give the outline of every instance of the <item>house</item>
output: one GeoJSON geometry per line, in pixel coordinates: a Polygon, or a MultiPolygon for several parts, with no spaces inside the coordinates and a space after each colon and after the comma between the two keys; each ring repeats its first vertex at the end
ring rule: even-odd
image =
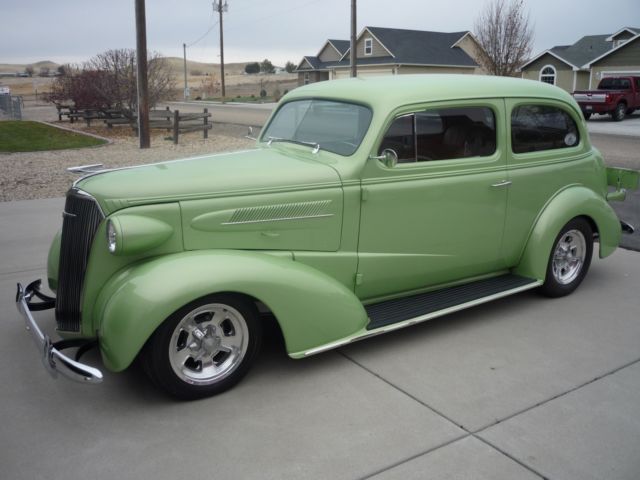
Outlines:
{"type": "MultiPolygon", "coordinates": [[[[414,73],[464,73],[469,74],[484,73],[477,60],[480,47],[471,32],[467,31],[449,33],[376,27],[366,26],[356,38],[356,53],[358,76],[363,77],[367,76],[414,73]]],[[[316,56],[304,56],[297,68],[300,85],[331,79],[345,78],[350,75],[350,41],[330,39],[326,41],[316,56]]]]}
{"type": "Polygon", "coordinates": [[[631,75],[640,75],[640,28],[625,27],[612,34],[585,36],[572,45],[556,46],[535,56],[521,67],[522,78],[543,81],[560,87],[570,92],[595,88],[599,82],[601,78],[626,74],[631,75]]]}

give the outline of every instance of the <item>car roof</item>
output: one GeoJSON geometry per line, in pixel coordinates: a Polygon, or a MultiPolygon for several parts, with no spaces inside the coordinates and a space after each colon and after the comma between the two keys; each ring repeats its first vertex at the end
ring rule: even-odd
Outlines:
{"type": "Polygon", "coordinates": [[[394,75],[364,78],[353,78],[318,82],[297,88],[286,96],[286,101],[298,98],[327,98],[348,100],[369,105],[373,107],[393,108],[397,106],[428,101],[441,101],[461,99],[523,97],[553,99],[574,105],[573,98],[565,91],[557,87],[538,81],[504,77],[464,74],[459,75],[424,74],[420,75],[394,75]]]}

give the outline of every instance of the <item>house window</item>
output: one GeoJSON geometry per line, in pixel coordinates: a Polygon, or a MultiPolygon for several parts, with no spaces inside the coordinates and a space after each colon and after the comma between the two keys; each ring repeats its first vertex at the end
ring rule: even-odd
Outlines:
{"type": "Polygon", "coordinates": [[[371,38],[366,38],[364,41],[364,55],[368,56],[372,55],[373,51],[372,40],[371,38]]]}
{"type": "Polygon", "coordinates": [[[310,80],[309,76],[309,72],[305,72],[304,75],[304,85],[305,85],[309,84],[310,80]]]}
{"type": "Polygon", "coordinates": [[[554,67],[550,65],[545,66],[541,69],[540,74],[539,80],[543,82],[548,83],[552,85],[556,85],[556,71],[554,67]]]}

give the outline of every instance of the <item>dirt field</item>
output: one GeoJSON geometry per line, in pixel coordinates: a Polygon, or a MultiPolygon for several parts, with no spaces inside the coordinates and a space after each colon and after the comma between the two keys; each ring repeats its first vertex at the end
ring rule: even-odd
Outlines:
{"type": "MultiPolygon", "coordinates": [[[[263,74],[248,75],[244,74],[245,63],[231,63],[225,65],[225,82],[227,98],[234,98],[238,96],[249,96],[254,95],[259,98],[261,88],[264,88],[270,97],[277,88],[282,95],[286,90],[291,90],[297,86],[297,74],[263,74]]],[[[220,72],[219,65],[187,61],[187,83],[190,90],[191,99],[211,97],[216,97],[220,95],[220,72]]],[[[39,62],[34,65],[35,75],[31,77],[0,77],[0,86],[8,86],[11,90],[11,95],[22,96],[25,102],[34,102],[45,93],[49,91],[54,78],[37,76],[40,66],[45,65],[52,72],[56,71],[57,65],[50,62],[39,62]]],[[[175,99],[183,99],[184,79],[183,59],[170,56],[167,60],[173,73],[176,82],[175,99]]],[[[26,65],[20,65],[0,64],[0,73],[24,72],[26,65]]]]}

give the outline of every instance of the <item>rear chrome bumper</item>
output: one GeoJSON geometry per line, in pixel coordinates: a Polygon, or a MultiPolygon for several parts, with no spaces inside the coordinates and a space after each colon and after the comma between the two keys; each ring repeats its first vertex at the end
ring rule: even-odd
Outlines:
{"type": "MultiPolygon", "coordinates": [[[[25,322],[26,329],[30,334],[41,353],[41,359],[46,370],[55,378],[60,374],[70,379],[84,383],[101,383],[103,379],[102,371],[71,358],[59,351],[64,347],[57,348],[50,338],[41,331],[31,314],[31,310],[41,310],[53,308],[55,300],[39,292],[41,281],[37,280],[25,288],[19,283],[17,284],[16,305],[25,322]],[[39,303],[31,303],[33,296],[43,301],[39,303]]],[[[78,343],[70,342],[66,346],[78,346],[78,343]]]]}

